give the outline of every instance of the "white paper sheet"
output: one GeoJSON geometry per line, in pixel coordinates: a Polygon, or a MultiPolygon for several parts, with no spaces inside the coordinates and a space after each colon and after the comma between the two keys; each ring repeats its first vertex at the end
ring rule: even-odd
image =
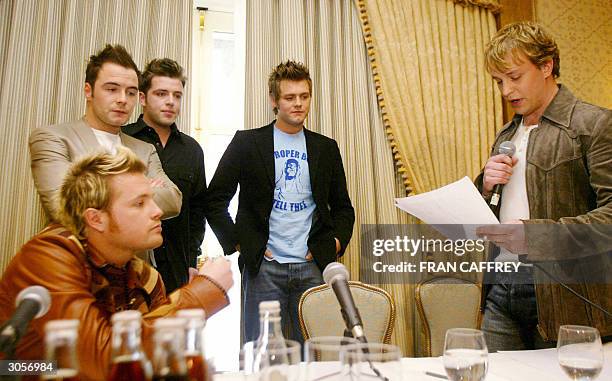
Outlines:
{"type": "Polygon", "coordinates": [[[467,176],[457,181],[432,191],[404,198],[396,198],[395,202],[397,207],[431,225],[448,238],[453,239],[467,238],[472,239],[478,238],[475,233],[476,226],[494,224],[499,224],[499,222],[472,182],[467,176]]]}

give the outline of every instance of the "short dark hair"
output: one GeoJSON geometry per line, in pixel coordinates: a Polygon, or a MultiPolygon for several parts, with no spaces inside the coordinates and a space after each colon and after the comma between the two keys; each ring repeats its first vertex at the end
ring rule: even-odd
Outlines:
{"type": "MultiPolygon", "coordinates": [[[[276,102],[280,99],[280,84],[282,80],[299,81],[306,80],[308,84],[309,90],[312,96],[312,80],[310,76],[308,68],[302,63],[294,61],[288,60],[289,61],[283,62],[276,66],[269,76],[268,81],[269,93],[276,102]]],[[[276,115],[277,111],[275,107],[274,111],[276,115]]]]}
{"type": "Polygon", "coordinates": [[[114,45],[107,44],[103,49],[99,51],[94,55],[90,56],[88,64],[87,63],[85,82],[90,84],[92,88],[93,88],[99,72],[104,63],[113,63],[129,69],[133,69],[140,79],[140,72],[137,66],[131,56],[123,46],[118,44],[114,45]]]}
{"type": "Polygon", "coordinates": [[[154,59],[147,64],[140,78],[139,90],[146,95],[151,86],[152,79],[157,76],[179,79],[184,87],[187,79],[183,72],[183,68],[174,60],[167,58],[163,58],[161,59],[154,59]]]}

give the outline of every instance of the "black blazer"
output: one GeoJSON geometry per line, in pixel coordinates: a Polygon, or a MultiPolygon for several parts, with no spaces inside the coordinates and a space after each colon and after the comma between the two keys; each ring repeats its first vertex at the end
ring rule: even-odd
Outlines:
{"type": "MultiPolygon", "coordinates": [[[[238,131],[229,145],[221,160],[208,189],[207,200],[207,220],[227,255],[235,252],[236,245],[240,244],[241,253],[239,259],[240,269],[246,268],[253,274],[257,274],[265,251],[269,235],[269,218],[273,204],[275,181],[273,123],[257,129],[238,131]],[[240,184],[239,203],[235,223],[228,214],[228,206],[237,189],[240,184]]],[[[334,238],[339,238],[341,249],[338,255],[342,255],[351,238],[355,218],[354,211],[347,191],[346,178],[339,150],[336,141],[320,134],[304,129],[308,158],[309,171],[313,196],[316,207],[307,245],[321,271],[337,258],[334,238]]]]}

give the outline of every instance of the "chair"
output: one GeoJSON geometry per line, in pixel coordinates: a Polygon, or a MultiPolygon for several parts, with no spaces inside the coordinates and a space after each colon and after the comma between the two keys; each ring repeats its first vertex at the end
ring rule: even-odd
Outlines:
{"type": "MultiPolygon", "coordinates": [[[[329,336],[343,336],[345,325],[340,310],[340,306],[332,289],[327,284],[307,289],[301,296],[298,313],[302,334],[306,340],[312,337],[329,336]]],[[[362,318],[365,334],[369,341],[374,342],[389,343],[395,319],[395,304],[391,296],[383,289],[355,281],[348,281],[353,298],[362,318]]]]}
{"type": "Polygon", "coordinates": [[[427,356],[439,356],[443,354],[446,331],[451,328],[479,328],[481,316],[480,310],[481,294],[481,285],[467,281],[450,277],[436,277],[417,284],[415,295],[418,312],[425,329],[425,350],[427,356]]]}

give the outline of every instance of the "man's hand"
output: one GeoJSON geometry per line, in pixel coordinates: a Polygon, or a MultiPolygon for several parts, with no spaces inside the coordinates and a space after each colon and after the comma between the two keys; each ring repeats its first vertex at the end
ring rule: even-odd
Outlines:
{"type": "Polygon", "coordinates": [[[514,157],[510,157],[502,154],[498,154],[489,158],[484,168],[483,185],[483,196],[489,197],[495,185],[500,184],[506,184],[508,183],[513,172],[513,166],[517,164],[518,158],[514,157]]]}
{"type": "Polygon", "coordinates": [[[269,259],[273,259],[273,255],[271,251],[267,248],[266,249],[264,253],[264,256],[269,259]]]}
{"type": "MultiPolygon", "coordinates": [[[[335,239],[334,237],[335,241],[336,254],[338,254],[341,249],[341,246],[340,242],[336,237],[335,239]]],[[[273,256],[272,252],[268,249],[266,249],[264,253],[265,257],[269,259],[273,259],[274,256],[273,256]]],[[[309,250],[304,258],[308,261],[309,261],[313,260],[313,256],[311,252],[309,250]]]]}
{"type": "Polygon", "coordinates": [[[188,283],[190,283],[193,279],[194,277],[198,275],[198,271],[196,268],[190,267],[188,269],[188,276],[189,274],[188,283]]]}
{"type": "Polygon", "coordinates": [[[498,225],[490,225],[478,227],[476,230],[476,234],[486,240],[493,242],[498,246],[518,255],[527,254],[527,246],[524,225],[521,220],[512,220],[498,225]]]}
{"type": "Polygon", "coordinates": [[[150,180],[150,184],[152,188],[163,188],[167,185],[166,184],[162,179],[158,178],[153,178],[151,179],[150,180]]]}
{"type": "Polygon", "coordinates": [[[230,262],[226,259],[221,257],[219,258],[215,258],[205,261],[203,265],[198,269],[198,275],[205,275],[218,283],[222,287],[227,291],[233,286],[233,279],[230,262]]]}

